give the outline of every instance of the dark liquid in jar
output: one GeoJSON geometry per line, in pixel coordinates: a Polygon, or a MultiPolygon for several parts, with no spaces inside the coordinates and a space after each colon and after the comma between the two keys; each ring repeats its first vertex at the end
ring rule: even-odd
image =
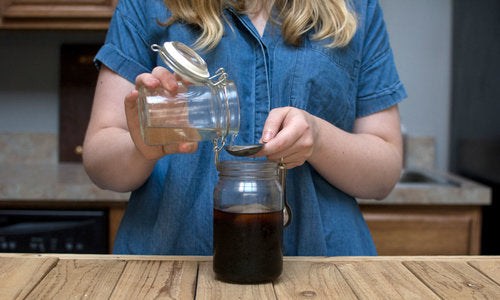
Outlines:
{"type": "Polygon", "coordinates": [[[240,213],[228,212],[214,209],[214,258],[213,267],[218,279],[224,281],[238,283],[256,283],[273,281],[281,274],[283,266],[282,242],[283,220],[282,212],[248,213],[240,213]]]}

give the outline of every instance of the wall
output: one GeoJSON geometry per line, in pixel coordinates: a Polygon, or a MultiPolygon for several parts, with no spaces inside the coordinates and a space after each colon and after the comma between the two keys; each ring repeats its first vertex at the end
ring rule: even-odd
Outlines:
{"type": "Polygon", "coordinates": [[[33,31],[28,32],[20,31],[0,31],[0,132],[33,132],[58,133],[58,108],[59,64],[60,45],[64,43],[103,43],[105,32],[69,32],[61,31],[57,32],[33,31]]]}
{"type": "MultiPolygon", "coordinates": [[[[406,87],[409,97],[400,105],[401,117],[409,135],[436,138],[436,166],[440,169],[447,170],[448,154],[451,46],[451,0],[421,0],[417,1],[403,0],[379,0],[384,11],[397,66],[402,80],[406,87]]],[[[0,131],[43,132],[58,133],[58,115],[59,45],[64,42],[101,42],[104,38],[104,33],[46,32],[0,32],[0,122],[0,131]]]]}
{"type": "Polygon", "coordinates": [[[397,67],[401,78],[407,90],[408,98],[401,103],[400,110],[402,121],[410,135],[435,137],[436,142],[436,165],[439,169],[448,170],[449,125],[450,111],[451,71],[452,5],[451,0],[379,0],[383,8],[397,67]]]}

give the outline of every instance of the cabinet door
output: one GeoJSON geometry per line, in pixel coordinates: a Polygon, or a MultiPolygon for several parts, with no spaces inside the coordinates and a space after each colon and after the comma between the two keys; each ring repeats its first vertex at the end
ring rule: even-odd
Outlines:
{"type": "Polygon", "coordinates": [[[93,62],[93,60],[101,45],[92,45],[64,44],[61,48],[60,73],[59,110],[59,162],[81,162],[82,158],[83,145],[83,141],[90,117],[94,93],[98,75],[98,71],[93,62]]]}
{"type": "Polygon", "coordinates": [[[26,29],[106,29],[113,12],[115,6],[118,0],[3,0],[0,5],[0,28],[26,29]]]}
{"type": "Polygon", "coordinates": [[[375,243],[379,255],[478,255],[480,251],[481,207],[457,206],[394,206],[375,205],[371,206],[362,206],[362,211],[375,243]]]}

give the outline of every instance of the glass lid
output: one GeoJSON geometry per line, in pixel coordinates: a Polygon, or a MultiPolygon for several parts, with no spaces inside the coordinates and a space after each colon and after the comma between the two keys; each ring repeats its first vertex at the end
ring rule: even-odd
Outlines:
{"type": "Polygon", "coordinates": [[[210,74],[209,74],[206,62],[191,48],[180,42],[172,41],[174,42],[166,42],[161,46],[155,44],[150,47],[154,52],[159,52],[162,59],[174,72],[180,75],[183,79],[193,83],[203,83],[209,81],[210,74]]]}

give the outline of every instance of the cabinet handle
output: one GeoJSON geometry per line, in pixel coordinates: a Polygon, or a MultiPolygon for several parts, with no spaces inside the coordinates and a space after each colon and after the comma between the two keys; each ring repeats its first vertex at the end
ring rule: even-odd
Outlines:
{"type": "Polygon", "coordinates": [[[83,147],[81,145],[77,145],[79,146],[76,146],[74,150],[75,154],[80,155],[82,155],[83,151],[83,147]]]}
{"type": "Polygon", "coordinates": [[[78,63],[84,65],[93,64],[94,55],[80,55],[78,58],[78,63]]]}

